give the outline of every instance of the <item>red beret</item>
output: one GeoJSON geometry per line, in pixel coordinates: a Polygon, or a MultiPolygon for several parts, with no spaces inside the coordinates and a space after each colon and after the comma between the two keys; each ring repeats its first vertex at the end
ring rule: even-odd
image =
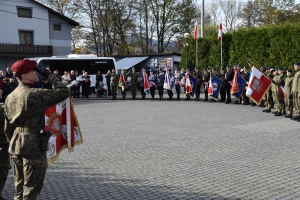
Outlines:
{"type": "Polygon", "coordinates": [[[4,86],[4,83],[0,78],[0,88],[1,90],[4,86]]]}
{"type": "Polygon", "coordinates": [[[20,60],[19,60],[14,63],[11,68],[13,71],[14,72],[21,74],[23,74],[33,70],[37,65],[37,62],[32,60],[24,59],[20,60]]]}

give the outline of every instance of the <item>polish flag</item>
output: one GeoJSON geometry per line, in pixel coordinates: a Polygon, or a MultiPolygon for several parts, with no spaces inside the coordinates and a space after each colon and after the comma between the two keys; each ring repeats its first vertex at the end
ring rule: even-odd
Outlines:
{"type": "Polygon", "coordinates": [[[238,73],[237,69],[234,69],[234,77],[232,83],[231,94],[234,94],[239,92],[239,89],[237,77],[238,73]]]}
{"type": "Polygon", "coordinates": [[[219,28],[218,40],[220,40],[222,37],[222,23],[220,23],[219,28]]]}
{"type": "Polygon", "coordinates": [[[209,84],[208,91],[208,95],[212,95],[213,93],[212,79],[211,74],[210,76],[209,84]]]}
{"type": "Polygon", "coordinates": [[[284,87],[282,86],[278,86],[278,89],[284,99],[285,96],[284,87]]]}
{"type": "Polygon", "coordinates": [[[249,83],[248,87],[246,91],[246,95],[251,99],[257,104],[260,104],[261,100],[265,93],[271,85],[271,80],[262,73],[261,71],[254,67],[252,67],[251,71],[251,75],[249,79],[249,83]]]}
{"type": "Polygon", "coordinates": [[[186,94],[188,94],[192,92],[192,88],[189,76],[189,74],[186,74],[186,84],[185,82],[186,90],[186,94]]]}
{"type": "Polygon", "coordinates": [[[199,38],[199,34],[197,21],[195,22],[194,33],[194,40],[197,40],[199,38]]]}

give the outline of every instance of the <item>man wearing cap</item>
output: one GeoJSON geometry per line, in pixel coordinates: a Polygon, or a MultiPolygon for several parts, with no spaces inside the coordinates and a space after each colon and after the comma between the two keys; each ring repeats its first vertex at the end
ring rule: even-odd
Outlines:
{"type": "Polygon", "coordinates": [[[57,76],[44,68],[38,67],[35,61],[25,59],[23,60],[19,60],[12,65],[12,69],[16,78],[18,79],[19,83],[18,87],[7,97],[4,107],[5,113],[5,133],[8,140],[10,142],[8,151],[11,155],[14,165],[15,194],[13,199],[21,199],[25,200],[30,199],[37,199],[37,195],[41,193],[46,172],[47,162],[46,150],[41,148],[39,141],[42,137],[41,130],[43,130],[45,125],[45,118],[44,116],[45,110],[57,104],[70,96],[69,90],[65,84],[61,82],[57,76]],[[33,84],[38,81],[38,76],[37,72],[53,85],[53,90],[32,88],[33,84]]]}
{"type": "Polygon", "coordinates": [[[199,67],[196,66],[195,68],[195,72],[194,75],[197,79],[198,80],[197,83],[195,91],[196,97],[194,100],[196,101],[198,100],[199,102],[200,98],[200,89],[202,81],[202,75],[199,70],[199,67]]]}
{"type": "Polygon", "coordinates": [[[243,75],[242,75],[246,83],[245,82],[245,86],[242,93],[243,101],[243,105],[249,105],[249,98],[246,94],[246,91],[249,83],[250,73],[248,71],[248,67],[246,66],[244,66],[243,71],[243,75]]]}
{"type": "Polygon", "coordinates": [[[228,66],[226,67],[227,71],[225,75],[224,82],[224,86],[226,94],[226,99],[225,104],[227,104],[231,103],[231,94],[230,89],[231,91],[231,86],[234,75],[233,71],[230,66],[228,66]]]}
{"type": "Polygon", "coordinates": [[[150,75],[148,77],[149,82],[150,86],[150,93],[153,101],[155,96],[156,79],[156,74],[154,74],[152,69],[149,70],[150,75]]]}
{"type": "Polygon", "coordinates": [[[285,95],[284,99],[285,103],[286,113],[288,115],[284,116],[287,118],[291,118],[293,113],[293,101],[291,93],[292,87],[293,77],[292,70],[288,69],[290,70],[287,70],[287,77],[285,79],[284,95],[285,95]]]}
{"type": "Polygon", "coordinates": [[[138,78],[140,89],[142,98],[141,99],[141,100],[145,100],[146,92],[145,94],[144,87],[144,78],[143,73],[145,70],[146,69],[142,68],[140,74],[139,72],[138,78]]]}
{"type": "Polygon", "coordinates": [[[159,100],[163,100],[163,89],[165,76],[161,68],[159,68],[159,74],[157,76],[157,86],[159,94],[159,100]]]}
{"type": "Polygon", "coordinates": [[[295,111],[295,115],[292,119],[296,121],[300,120],[300,62],[296,62],[294,65],[294,68],[296,72],[294,75],[294,76],[292,84],[292,90],[293,106],[295,111]]]}
{"type": "Polygon", "coordinates": [[[118,74],[116,74],[115,69],[112,69],[111,73],[107,73],[106,77],[109,78],[110,78],[110,85],[112,97],[112,100],[115,100],[117,95],[117,89],[119,78],[118,74]]]}
{"type": "Polygon", "coordinates": [[[284,69],[282,68],[278,68],[277,72],[278,74],[273,77],[272,82],[271,88],[272,92],[272,95],[276,109],[278,111],[272,112],[276,115],[274,116],[282,116],[285,110],[284,97],[280,91],[280,87],[283,86],[284,86],[284,69]]]}
{"type": "Polygon", "coordinates": [[[137,87],[136,89],[136,87],[138,83],[138,75],[135,70],[135,67],[131,67],[133,68],[125,75],[128,77],[130,77],[130,86],[131,90],[132,100],[135,100],[136,96],[137,87]]]}
{"type": "Polygon", "coordinates": [[[176,101],[179,101],[180,99],[180,92],[181,84],[181,80],[183,76],[180,72],[178,67],[177,69],[176,67],[174,78],[175,76],[175,87],[177,95],[176,101]]]}
{"type": "Polygon", "coordinates": [[[210,74],[208,71],[208,69],[204,69],[203,84],[204,88],[205,98],[203,101],[205,102],[208,101],[208,90],[209,86],[210,74]]]}
{"type": "Polygon", "coordinates": [[[220,73],[218,77],[222,80],[222,83],[220,89],[220,95],[221,99],[220,102],[225,102],[226,98],[225,85],[225,79],[224,81],[225,77],[225,70],[226,69],[222,68],[220,69],[220,73]]]}
{"type": "MultiPolygon", "coordinates": [[[[262,110],[262,112],[270,113],[271,111],[272,106],[273,102],[272,93],[271,87],[268,87],[270,88],[266,91],[265,96],[266,94],[265,99],[265,101],[266,109],[262,110]]],[[[274,75],[273,74],[275,70],[273,68],[269,69],[267,66],[265,69],[265,75],[271,79],[272,79],[274,75]]]]}
{"type": "MultiPolygon", "coordinates": [[[[9,169],[11,169],[10,162],[10,157],[8,151],[9,144],[6,137],[4,133],[4,125],[5,123],[4,108],[2,103],[0,106],[0,200],[4,200],[4,198],[2,196],[2,191],[4,187],[8,174],[9,169]]],[[[4,84],[2,80],[0,80],[0,98],[1,100],[2,96],[4,84]]]]}

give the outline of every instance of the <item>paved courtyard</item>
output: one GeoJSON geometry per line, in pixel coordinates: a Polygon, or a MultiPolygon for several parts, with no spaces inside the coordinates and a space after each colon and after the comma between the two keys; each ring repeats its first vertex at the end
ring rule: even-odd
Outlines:
{"type": "MultiPolygon", "coordinates": [[[[259,200],[272,199],[300,199],[300,123],[281,117],[275,117],[271,114],[261,112],[262,108],[249,106],[218,103],[188,101],[114,100],[94,100],[74,99],[74,105],[85,143],[75,147],[73,154],[63,150],[58,160],[48,168],[45,184],[39,199],[46,200],[178,200],[225,199],[232,200],[239,199],[246,200],[255,199],[259,200]]],[[[13,180],[11,170],[2,196],[13,199],[13,180]]]]}

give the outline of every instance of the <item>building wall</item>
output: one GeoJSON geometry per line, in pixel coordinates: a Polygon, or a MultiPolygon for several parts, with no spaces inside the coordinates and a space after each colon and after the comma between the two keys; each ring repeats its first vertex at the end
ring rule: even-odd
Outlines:
{"type": "Polygon", "coordinates": [[[71,54],[71,26],[63,19],[51,13],[49,13],[49,25],[50,41],[50,45],[54,46],[53,47],[53,55],[57,56],[62,55],[66,55],[71,54]],[[56,24],[61,25],[61,30],[54,30],[53,25],[56,24]]]}
{"type": "Polygon", "coordinates": [[[25,0],[21,1],[4,1],[4,4],[1,4],[1,9],[7,12],[0,12],[0,27],[2,27],[0,33],[0,43],[19,44],[19,30],[29,31],[33,31],[33,45],[50,45],[49,34],[49,29],[48,22],[49,18],[48,14],[48,10],[36,4],[31,1],[25,0]],[[32,8],[32,18],[28,18],[18,17],[17,12],[17,6],[21,7],[32,8]]]}
{"type": "Polygon", "coordinates": [[[1,57],[0,55],[0,70],[5,70],[7,66],[8,67],[12,67],[10,66],[15,62],[20,59],[22,59],[22,57],[1,57]]]}

